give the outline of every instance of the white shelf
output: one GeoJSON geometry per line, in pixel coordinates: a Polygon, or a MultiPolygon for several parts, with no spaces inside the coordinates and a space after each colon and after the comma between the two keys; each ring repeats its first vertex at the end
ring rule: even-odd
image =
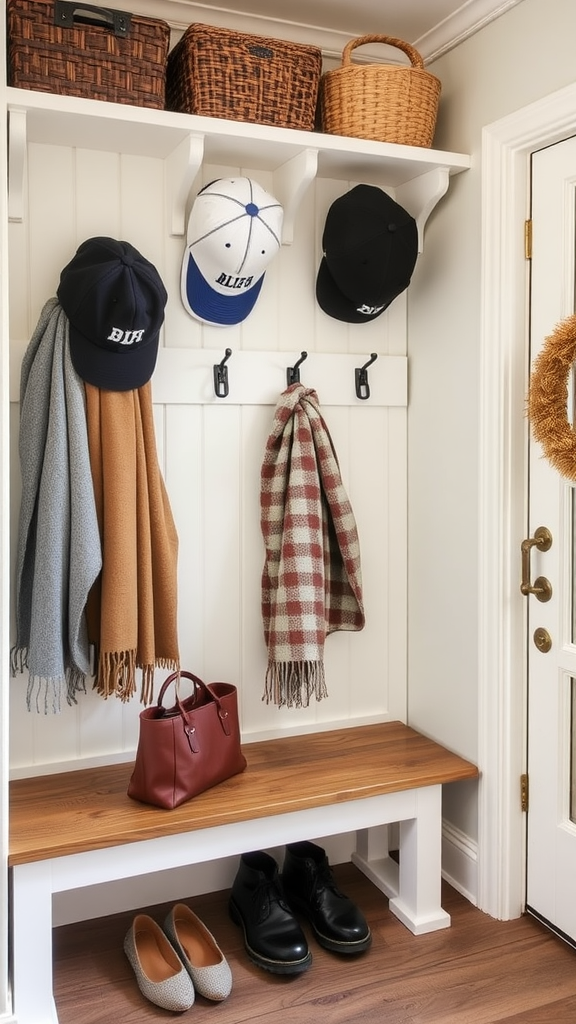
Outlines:
{"type": "Polygon", "coordinates": [[[470,156],[433,150],[197,116],[19,89],[7,88],[10,135],[10,219],[21,219],[26,146],[31,142],[158,157],[168,161],[167,198],[171,214],[171,233],[184,234],[185,206],[192,182],[203,162],[274,172],[275,194],[285,208],[285,243],[292,241],[293,221],[302,195],[315,176],[368,183],[388,188],[418,221],[421,239],[426,218],[448,187],[449,177],[470,167],[470,156]]]}

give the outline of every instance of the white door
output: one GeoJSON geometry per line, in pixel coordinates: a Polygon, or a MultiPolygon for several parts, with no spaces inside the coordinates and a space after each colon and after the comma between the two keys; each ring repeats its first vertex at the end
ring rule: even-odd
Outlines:
{"type": "MultiPolygon", "coordinates": [[[[533,438],[529,446],[529,505],[527,543],[523,544],[524,582],[533,587],[539,576],[538,593],[527,595],[528,643],[528,763],[529,797],[527,823],[527,908],[576,943],[576,542],[576,488],[551,465],[533,438]],[[551,583],[552,595],[548,601],[543,579],[551,583]]],[[[553,334],[558,323],[575,311],[576,139],[570,139],[534,154],[532,168],[532,209],[533,241],[531,275],[531,365],[547,337],[553,334]]],[[[573,386],[570,380],[568,404],[572,405],[573,386]]]]}

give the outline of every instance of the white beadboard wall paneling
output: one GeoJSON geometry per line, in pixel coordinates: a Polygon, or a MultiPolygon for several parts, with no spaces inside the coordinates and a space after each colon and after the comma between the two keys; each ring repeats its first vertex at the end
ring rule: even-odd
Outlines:
{"type": "MultiPolygon", "coordinates": [[[[276,345],[280,350],[309,349],[319,350],[318,338],[314,333],[314,321],[311,313],[315,305],[315,283],[320,250],[316,247],[312,227],[315,223],[318,190],[316,181],[305,193],[295,220],[294,237],[291,245],[284,246],[270,267],[273,272],[277,297],[277,320],[276,345]]],[[[339,352],[338,345],[333,345],[333,351],[339,352]]]]}
{"type": "MultiPolygon", "coordinates": [[[[28,281],[30,274],[28,258],[28,238],[27,229],[22,222],[16,223],[8,222],[8,245],[10,253],[10,258],[8,270],[9,312],[10,335],[13,337],[28,338],[30,319],[26,295],[23,283],[28,281]]],[[[26,178],[25,197],[27,201],[28,190],[26,178]]]]}
{"type": "MultiPolygon", "coordinates": [[[[333,720],[344,722],[349,719],[355,700],[356,688],[353,684],[354,676],[350,674],[353,657],[352,650],[357,651],[366,644],[366,636],[361,631],[353,633],[336,633],[326,638],[324,652],[325,677],[328,697],[320,702],[315,702],[313,706],[318,723],[325,723],[333,720]]],[[[357,503],[350,486],[350,466],[353,456],[351,449],[351,418],[348,408],[323,406],[322,411],[337,453],[344,486],[352,504],[352,509],[356,509],[357,503]]]]}
{"type": "MultiPolygon", "coordinates": [[[[390,700],[389,708],[390,718],[407,721],[407,684],[408,672],[407,649],[407,612],[408,602],[407,569],[408,534],[407,527],[408,505],[407,478],[407,410],[400,408],[390,408],[387,413],[388,429],[388,475],[386,480],[387,494],[388,530],[386,534],[382,531],[382,543],[385,535],[388,558],[385,574],[378,582],[378,587],[387,586],[388,595],[386,632],[387,636],[386,650],[388,681],[390,700]]],[[[369,535],[372,539],[380,535],[378,524],[378,511],[374,508],[374,518],[371,524],[369,535]]]]}
{"type": "MultiPolygon", "coordinates": [[[[375,323],[359,326],[341,324],[322,312],[315,301],[315,281],[321,254],[321,236],[329,204],[354,183],[317,178],[305,194],[296,220],[294,243],[281,249],[269,267],[256,308],[242,324],[224,329],[203,325],[187,314],[180,297],[180,278],[185,239],[170,236],[164,203],[164,162],[158,158],[29,143],[24,195],[27,212],[21,223],[10,223],[12,502],[14,552],[19,507],[18,410],[21,359],[45,301],[55,293],[61,270],[85,238],[101,233],[129,240],[157,266],[169,295],[159,357],[152,383],[157,448],[179,536],[178,612],[181,664],[206,680],[225,679],[238,685],[243,738],[262,738],[287,731],[304,733],[354,722],[406,717],[406,300],[401,295],[375,323]],[[309,356],[300,367],[302,384],[315,389],[339,457],[344,485],[350,498],[360,534],[367,627],[359,633],[337,633],[326,639],[325,660],[329,698],[304,709],[279,709],[262,701],[267,657],[261,615],[260,592],[264,552],[260,528],[260,467],[276,404],[286,385],[286,372],[305,350],[309,356]],[[230,347],[228,399],[214,394],[213,369],[230,347]],[[364,402],[355,396],[355,369],[368,361],[373,351],[379,355],[368,371],[370,398],[364,402]]],[[[25,710],[26,677],[10,680],[11,773],[17,775],[131,758],[138,738],[139,694],[126,705],[114,698],[104,701],[91,689],[72,707],[64,706],[60,715],[39,715],[25,710]]],[[[251,171],[212,164],[204,166],[194,189],[216,177],[251,171]]],[[[252,172],[265,187],[271,188],[270,172],[252,172]]],[[[156,694],[166,673],[156,672],[156,694]]]]}
{"type": "Polygon", "coordinates": [[[207,670],[213,679],[216,672],[219,680],[233,682],[239,686],[240,648],[240,626],[239,622],[240,592],[241,504],[240,498],[241,475],[241,415],[238,407],[217,408],[205,407],[204,412],[204,480],[203,497],[204,509],[203,558],[205,631],[204,639],[207,670]]]}
{"type": "Polygon", "coordinates": [[[165,479],[179,540],[178,563],[178,618],[180,653],[182,666],[204,678],[206,674],[205,640],[206,632],[205,605],[203,599],[205,583],[204,533],[205,527],[204,470],[204,443],[203,410],[200,406],[174,405],[165,408],[165,428],[166,438],[165,479]]]}
{"type": "MultiPolygon", "coordinates": [[[[74,195],[76,234],[75,242],[79,244],[91,236],[100,235],[119,236],[122,225],[121,218],[122,196],[121,166],[123,158],[119,153],[94,151],[79,148],[75,150],[76,180],[74,195]]],[[[70,254],[70,259],[75,254],[76,244],[70,254]]],[[[146,163],[142,160],[143,169],[146,163]]]]}
{"type": "MultiPolygon", "coordinates": [[[[242,646],[242,683],[240,694],[244,735],[266,735],[287,726],[293,722],[294,714],[269,707],[262,699],[264,687],[267,658],[261,610],[261,579],[264,560],[264,548],[260,525],[260,469],[266,442],[271,426],[273,410],[267,406],[242,406],[242,433],[243,439],[241,504],[242,522],[242,547],[240,611],[242,646]]],[[[302,727],[313,721],[313,711],[305,709],[299,722],[302,727]]]]}
{"type": "Polygon", "coordinates": [[[30,145],[28,155],[28,176],[29,212],[25,224],[12,226],[20,229],[26,238],[28,247],[26,274],[17,284],[20,302],[11,302],[10,315],[11,324],[18,308],[25,309],[29,320],[25,336],[29,336],[36,323],[44,302],[55,294],[60,269],[68,262],[75,239],[75,214],[74,199],[76,187],[74,150],[59,147],[30,145]],[[51,196],[51,202],[46,202],[46,195],[51,196]]]}
{"type": "Polygon", "coordinates": [[[351,644],[350,678],[355,681],[350,690],[353,702],[350,711],[351,717],[366,715],[376,705],[390,718],[402,718],[404,713],[404,690],[397,682],[405,678],[406,650],[405,597],[405,525],[399,530],[397,508],[402,509],[405,490],[405,468],[398,454],[405,450],[406,414],[404,409],[367,408],[362,415],[351,415],[350,448],[352,455],[348,473],[361,545],[363,581],[366,622],[361,644],[351,644]]]}

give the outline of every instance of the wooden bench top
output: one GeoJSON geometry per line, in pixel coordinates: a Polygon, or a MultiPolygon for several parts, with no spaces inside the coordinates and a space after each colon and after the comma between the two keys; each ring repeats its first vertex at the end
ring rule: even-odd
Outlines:
{"type": "Polygon", "coordinates": [[[17,780],[10,783],[10,813],[9,866],[232,823],[426,786],[474,778],[479,774],[476,766],[397,721],[243,744],[247,770],[170,811],[132,801],[126,792],[133,764],[125,763],[17,780]]]}

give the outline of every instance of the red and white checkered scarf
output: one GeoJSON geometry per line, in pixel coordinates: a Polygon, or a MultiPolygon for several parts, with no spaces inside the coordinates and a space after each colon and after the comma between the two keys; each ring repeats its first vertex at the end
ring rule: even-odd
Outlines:
{"type": "Polygon", "coordinates": [[[290,385],[282,394],[276,408],[272,430],[267,442],[261,473],[261,527],[266,550],[262,581],[262,611],[268,658],[264,699],[280,706],[307,706],[314,695],[318,701],[327,695],[323,659],[326,635],[340,630],[360,631],[365,623],[362,596],[360,551],[356,524],[350,503],[343,487],[337,458],[329,432],[319,409],[317,393],[298,384],[290,385]]]}

